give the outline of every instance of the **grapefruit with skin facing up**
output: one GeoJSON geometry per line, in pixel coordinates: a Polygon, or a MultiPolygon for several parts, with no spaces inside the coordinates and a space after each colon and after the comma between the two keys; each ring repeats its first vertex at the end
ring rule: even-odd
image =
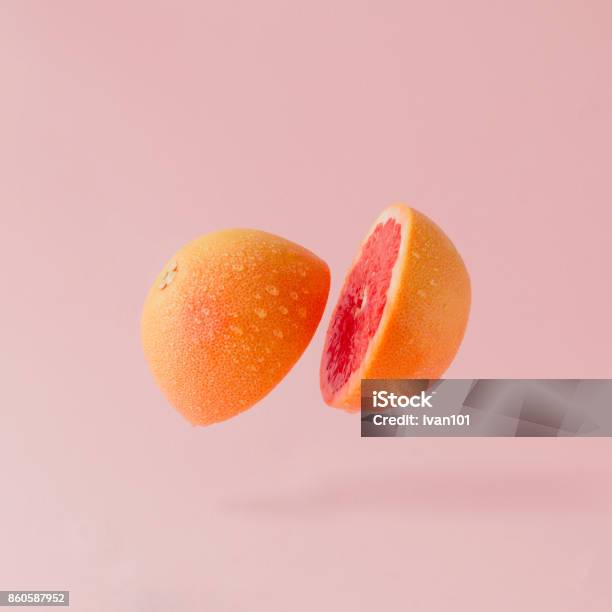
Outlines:
{"type": "Polygon", "coordinates": [[[228,419],[252,406],[272,390],[290,370],[308,345],[318,325],[327,301],[330,279],[327,264],[310,251],[283,238],[259,230],[235,229],[211,233],[190,242],[175,254],[157,277],[145,301],[141,321],[141,338],[145,355],[155,380],[172,405],[194,425],[207,425],[228,419]]]}
{"type": "Polygon", "coordinates": [[[352,411],[360,409],[360,379],[376,378],[404,379],[438,379],[449,366],[458,350],[467,325],[471,299],[470,279],[462,259],[452,242],[436,224],[423,214],[399,203],[388,208],[379,216],[363,243],[347,275],[328,328],[321,364],[320,379],[323,398],[329,405],[352,411]]]}

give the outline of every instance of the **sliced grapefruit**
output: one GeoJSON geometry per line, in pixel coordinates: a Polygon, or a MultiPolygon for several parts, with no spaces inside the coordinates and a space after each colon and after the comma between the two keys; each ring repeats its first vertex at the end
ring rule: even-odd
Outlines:
{"type": "Polygon", "coordinates": [[[311,340],[325,307],[329,288],[329,271],[326,263],[308,250],[281,237],[257,230],[235,229],[207,234],[187,244],[175,254],[157,277],[145,301],[141,322],[141,335],[144,352],[155,380],[172,405],[193,425],[209,425],[232,417],[254,405],[274,388],[294,365],[311,340]]]}
{"type": "Polygon", "coordinates": [[[462,259],[452,242],[436,224],[423,214],[404,205],[399,204],[387,208],[378,218],[362,244],[346,278],[328,328],[321,364],[320,379],[323,398],[329,405],[353,411],[360,407],[360,380],[368,378],[412,378],[437,379],[447,369],[458,350],[466,329],[471,299],[470,280],[462,259]]]}

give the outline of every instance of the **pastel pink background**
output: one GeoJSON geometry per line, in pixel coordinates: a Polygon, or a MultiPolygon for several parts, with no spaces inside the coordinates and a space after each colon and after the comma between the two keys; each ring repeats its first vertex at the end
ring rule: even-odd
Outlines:
{"type": "Polygon", "coordinates": [[[317,371],[323,329],[289,377],[259,406],[239,418],[208,429],[192,429],[166,403],[152,383],[139,347],[138,317],[147,286],[175,248],[198,234],[233,225],[260,227],[302,243],[327,260],[333,272],[332,302],[357,245],[379,210],[393,201],[406,200],[438,221],[455,241],[473,275],[474,303],[467,337],[449,376],[612,377],[611,276],[612,6],[608,0],[249,1],[135,2],[4,0],[0,5],[0,173],[2,284],[2,407],[0,427],[0,588],[71,589],[74,611],[419,610],[602,612],[612,609],[612,530],[612,442],[608,439],[360,439],[357,419],[324,407],[318,392],[317,371]]]}

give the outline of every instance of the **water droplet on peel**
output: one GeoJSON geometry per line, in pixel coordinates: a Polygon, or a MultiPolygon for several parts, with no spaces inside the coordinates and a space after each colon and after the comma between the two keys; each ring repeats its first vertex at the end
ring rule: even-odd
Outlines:
{"type": "Polygon", "coordinates": [[[232,357],[232,363],[237,364],[239,363],[239,361],[236,357],[232,357]]]}
{"type": "Polygon", "coordinates": [[[284,315],[288,314],[288,310],[285,306],[281,306],[279,309],[280,313],[284,315]]]}
{"type": "Polygon", "coordinates": [[[244,268],[243,264],[239,263],[236,263],[232,265],[232,269],[235,271],[242,271],[244,268]]]}
{"type": "Polygon", "coordinates": [[[437,281],[435,279],[431,279],[430,281],[430,285],[435,286],[437,286],[437,281]]]}
{"type": "Polygon", "coordinates": [[[254,311],[257,316],[262,319],[263,319],[267,316],[267,312],[265,309],[261,308],[256,308],[254,311]]]}
{"type": "Polygon", "coordinates": [[[266,287],[266,291],[271,295],[276,296],[278,296],[279,292],[278,288],[272,285],[270,285],[266,287]]]}
{"type": "Polygon", "coordinates": [[[239,336],[243,334],[243,329],[238,326],[234,325],[230,325],[229,328],[234,334],[239,335],[239,336]]]}
{"type": "Polygon", "coordinates": [[[298,295],[297,292],[293,291],[291,293],[290,291],[290,296],[293,300],[297,300],[298,299],[298,295]]]}
{"type": "Polygon", "coordinates": [[[421,256],[420,255],[418,252],[414,251],[412,254],[414,258],[419,259],[420,259],[421,256]]]}
{"type": "Polygon", "coordinates": [[[208,308],[204,307],[201,311],[202,315],[207,316],[210,314],[210,310],[208,308]]]}
{"type": "Polygon", "coordinates": [[[281,339],[284,337],[283,332],[279,329],[275,328],[273,331],[274,336],[280,339],[281,339]]]}
{"type": "Polygon", "coordinates": [[[255,293],[254,295],[255,299],[259,300],[263,298],[262,297],[260,293],[255,293]]]}

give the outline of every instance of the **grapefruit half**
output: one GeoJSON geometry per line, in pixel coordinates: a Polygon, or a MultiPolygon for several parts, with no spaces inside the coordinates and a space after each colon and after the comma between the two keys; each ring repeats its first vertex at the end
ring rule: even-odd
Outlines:
{"type": "Polygon", "coordinates": [[[308,345],[318,325],[326,304],[330,276],[326,263],[305,248],[281,237],[252,229],[232,229],[207,234],[185,245],[170,259],[153,283],[144,304],[141,321],[141,335],[144,352],[155,380],[172,405],[193,425],[207,425],[228,419],[251,407],[271,391],[291,369],[308,345]]]}
{"type": "Polygon", "coordinates": [[[328,328],[321,364],[320,379],[323,398],[329,405],[353,411],[360,408],[360,379],[373,378],[410,378],[437,379],[447,369],[457,352],[465,332],[471,303],[470,279],[462,258],[451,241],[437,225],[423,214],[399,203],[383,211],[364,240],[344,282],[328,328]]]}

